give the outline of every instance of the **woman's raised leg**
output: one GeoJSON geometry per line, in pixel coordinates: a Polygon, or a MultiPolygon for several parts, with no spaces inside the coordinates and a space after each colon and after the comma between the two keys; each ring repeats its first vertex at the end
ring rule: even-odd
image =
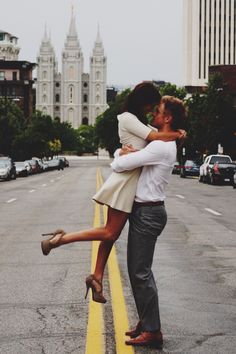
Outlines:
{"type": "Polygon", "coordinates": [[[100,245],[99,246],[98,252],[95,269],[94,274],[95,278],[102,282],[104,272],[107,261],[111,251],[113,245],[115,241],[119,236],[124,227],[129,215],[128,213],[122,212],[115,209],[109,207],[108,212],[107,223],[111,229],[115,230],[116,238],[111,240],[101,241],[100,245]]]}

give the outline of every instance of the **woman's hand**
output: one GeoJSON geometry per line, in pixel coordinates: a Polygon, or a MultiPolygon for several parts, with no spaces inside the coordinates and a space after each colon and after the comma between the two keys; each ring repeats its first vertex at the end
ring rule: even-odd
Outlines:
{"type": "Polygon", "coordinates": [[[134,148],[131,144],[126,144],[128,145],[124,145],[120,150],[119,156],[120,154],[120,156],[128,154],[134,152],[138,151],[138,150],[134,148]]]}
{"type": "Polygon", "coordinates": [[[182,129],[178,129],[177,131],[179,132],[179,136],[178,139],[183,140],[181,139],[186,139],[187,135],[187,132],[186,131],[182,129]]]}

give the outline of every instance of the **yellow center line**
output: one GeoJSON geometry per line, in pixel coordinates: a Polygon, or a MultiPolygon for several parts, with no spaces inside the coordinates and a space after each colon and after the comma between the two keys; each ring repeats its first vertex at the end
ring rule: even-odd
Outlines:
{"type": "MultiPolygon", "coordinates": [[[[102,305],[93,301],[92,300],[91,290],[90,292],[89,314],[87,330],[86,347],[85,354],[105,354],[104,326],[103,313],[102,309],[102,305]]],[[[92,255],[91,268],[91,272],[93,272],[95,265],[96,259],[99,243],[98,241],[92,241],[92,255]]],[[[100,226],[101,223],[100,218],[100,205],[96,203],[95,206],[95,211],[93,227],[95,228],[100,226]]],[[[97,169],[96,182],[96,191],[101,187],[101,181],[99,175],[99,171],[97,169]]]]}
{"type": "MultiPolygon", "coordinates": [[[[116,346],[116,354],[134,354],[134,349],[130,346],[125,345],[125,340],[127,339],[124,333],[129,328],[129,324],[126,306],[123,290],[120,271],[119,268],[116,253],[115,247],[114,245],[109,257],[108,262],[109,281],[110,285],[112,305],[114,323],[116,346]]],[[[103,209],[104,224],[106,223],[107,215],[107,206],[104,206],[103,209]]],[[[99,169],[99,173],[100,185],[103,181],[100,170],[99,169]]]]}

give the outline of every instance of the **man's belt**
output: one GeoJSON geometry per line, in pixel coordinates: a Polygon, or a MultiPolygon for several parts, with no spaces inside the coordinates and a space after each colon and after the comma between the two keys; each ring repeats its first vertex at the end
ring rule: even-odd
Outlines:
{"type": "Polygon", "coordinates": [[[134,205],[137,206],[155,206],[164,205],[164,201],[159,201],[151,202],[153,201],[147,202],[140,202],[134,201],[134,205]]]}

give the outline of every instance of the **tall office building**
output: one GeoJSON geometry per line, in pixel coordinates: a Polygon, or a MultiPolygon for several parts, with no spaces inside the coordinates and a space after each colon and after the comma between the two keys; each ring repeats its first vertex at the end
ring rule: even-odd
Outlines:
{"type": "Polygon", "coordinates": [[[184,0],[184,39],[185,73],[184,86],[205,86],[208,81],[208,69],[210,65],[236,65],[236,0],[184,0]]]}

